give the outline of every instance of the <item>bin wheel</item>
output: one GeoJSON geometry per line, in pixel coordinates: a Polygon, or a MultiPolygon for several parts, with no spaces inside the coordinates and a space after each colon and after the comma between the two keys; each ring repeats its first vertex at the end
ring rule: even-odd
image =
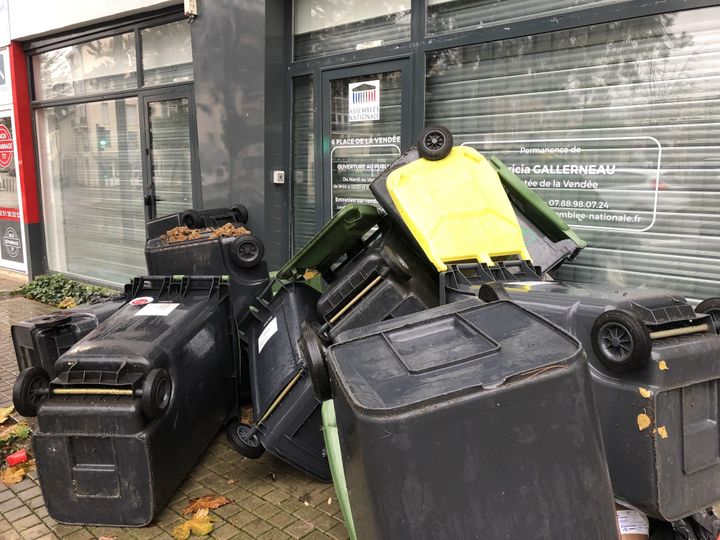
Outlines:
{"type": "Polygon", "coordinates": [[[249,218],[249,214],[247,209],[244,205],[240,204],[236,204],[230,208],[230,211],[234,216],[237,221],[243,225],[247,223],[249,218]]]}
{"type": "Polygon", "coordinates": [[[384,246],[381,252],[383,258],[393,272],[399,279],[408,280],[412,277],[412,272],[409,266],[403,258],[394,250],[388,246],[384,246]]]}
{"type": "Polygon", "coordinates": [[[147,375],[143,383],[141,404],[144,413],[148,419],[153,419],[162,416],[168,408],[172,394],[172,381],[166,369],[154,368],[147,375]]]}
{"type": "Polygon", "coordinates": [[[71,321],[71,315],[63,312],[54,312],[39,318],[35,321],[33,321],[36,327],[40,329],[46,329],[58,327],[63,325],[71,321]]]}
{"type": "Polygon", "coordinates": [[[648,329],[643,323],[630,314],[619,310],[611,310],[600,315],[593,324],[591,335],[593,349],[599,360],[607,367],[615,371],[625,372],[644,367],[650,358],[652,347],[652,343],[648,329]]]}
{"type": "Polygon", "coordinates": [[[495,282],[489,282],[480,286],[478,293],[478,298],[485,302],[493,302],[501,300],[510,300],[510,296],[501,283],[495,282]]]}
{"type": "Polygon", "coordinates": [[[50,377],[44,368],[38,366],[34,366],[25,369],[20,373],[13,386],[13,403],[15,408],[18,413],[25,417],[36,417],[40,404],[47,398],[48,394],[50,377]]]}
{"type": "Polygon", "coordinates": [[[231,256],[234,262],[239,266],[245,268],[255,267],[262,259],[264,255],[264,246],[261,240],[253,235],[247,234],[236,238],[231,247],[231,256]]]}
{"type": "Polygon", "coordinates": [[[332,396],[330,380],[325,359],[319,337],[309,324],[303,323],[301,331],[302,335],[302,350],[305,362],[305,366],[310,377],[315,397],[321,402],[330,399],[332,396]]]}
{"type": "Polygon", "coordinates": [[[417,141],[417,149],[420,156],[428,160],[434,161],[445,158],[450,152],[453,146],[453,137],[450,131],[443,126],[428,126],[422,130],[417,141]]]}
{"type": "Polygon", "coordinates": [[[257,459],[263,454],[265,450],[260,441],[256,433],[251,433],[253,429],[251,426],[239,422],[236,420],[227,425],[226,433],[228,441],[233,448],[241,455],[250,459],[257,459]]]}
{"type": "Polygon", "coordinates": [[[720,323],[720,298],[716,297],[712,297],[714,298],[709,298],[701,302],[695,309],[696,312],[710,315],[716,324],[720,323]]]}
{"type": "Polygon", "coordinates": [[[181,226],[185,226],[191,229],[199,228],[203,225],[203,221],[199,213],[193,209],[187,209],[179,213],[179,221],[181,226]]]}

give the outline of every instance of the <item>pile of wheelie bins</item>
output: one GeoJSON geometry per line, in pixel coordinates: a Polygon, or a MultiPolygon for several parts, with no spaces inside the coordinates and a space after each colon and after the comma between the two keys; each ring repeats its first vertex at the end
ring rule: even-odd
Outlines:
{"type": "Polygon", "coordinates": [[[241,339],[242,321],[269,281],[262,243],[244,227],[248,213],[240,206],[230,209],[186,211],[148,223],[147,262],[151,275],[133,279],[118,299],[39,317],[13,326],[12,334],[21,373],[14,386],[13,398],[17,411],[24,416],[37,416],[38,427],[32,436],[38,474],[49,514],[58,522],[118,526],[144,526],[152,521],[220,429],[239,416],[239,401],[249,388],[246,352],[241,339]]]}
{"type": "Polygon", "coordinates": [[[351,538],[617,538],[616,505],[650,516],[653,538],[717,538],[720,524],[710,508],[720,497],[720,436],[717,403],[720,300],[711,299],[693,308],[684,298],[663,291],[623,290],[554,281],[553,272],[586,244],[501,161],[453,144],[451,132],[439,126],[424,129],[418,141],[369,186],[379,205],[350,205],[340,209],[312,240],[270,279],[260,240],[244,229],[248,214],[242,207],[177,213],[148,224],[147,262],[150,273],[169,277],[137,279],[113,314],[98,326],[89,315],[65,314],[21,328],[13,339],[29,365],[46,365],[32,380],[18,379],[16,402],[38,416],[38,467],[44,492],[60,494],[49,512],[60,521],[140,525],[150,519],[222,424],[233,448],[252,459],[267,451],[321,481],[333,481],[351,538]],[[167,472],[150,457],[177,444],[163,419],[185,413],[185,432],[198,433],[194,448],[167,472]],[[183,402],[188,392],[208,394],[214,419],[201,427],[202,416],[189,414],[183,402]],[[207,356],[207,374],[183,374],[183,363],[193,356],[207,356]],[[255,420],[245,425],[238,420],[238,402],[249,391],[255,420]],[[77,515],[81,502],[94,500],[111,521],[77,515]],[[119,502],[144,480],[147,487],[131,512],[119,502]],[[72,458],[64,464],[51,462],[58,450],[72,458]],[[53,378],[46,372],[55,359],[53,378]]]}

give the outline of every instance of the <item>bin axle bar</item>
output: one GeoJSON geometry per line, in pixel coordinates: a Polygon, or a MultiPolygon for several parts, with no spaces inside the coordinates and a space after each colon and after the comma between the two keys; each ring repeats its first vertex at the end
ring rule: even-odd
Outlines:
{"type": "Polygon", "coordinates": [[[133,389],[117,389],[95,388],[55,388],[50,390],[50,393],[57,395],[100,395],[133,396],[134,394],[133,389]]]}
{"type": "Polygon", "coordinates": [[[341,317],[359,301],[365,295],[378,283],[382,280],[383,276],[379,275],[370,282],[370,283],[353,298],[341,309],[329,320],[330,324],[333,324],[341,317]]]}
{"type": "Polygon", "coordinates": [[[708,331],[710,328],[709,324],[702,324],[698,325],[652,332],[650,334],[650,339],[659,339],[684,335],[695,333],[704,332],[708,331]]]}

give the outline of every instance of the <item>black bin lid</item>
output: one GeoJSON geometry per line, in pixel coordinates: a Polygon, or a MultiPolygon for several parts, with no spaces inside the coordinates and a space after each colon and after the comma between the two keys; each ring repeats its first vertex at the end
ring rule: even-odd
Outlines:
{"type": "Polygon", "coordinates": [[[493,389],[508,383],[513,378],[554,366],[565,366],[579,358],[583,352],[579,342],[555,325],[512,302],[504,301],[487,304],[473,298],[389,321],[351,330],[340,335],[335,345],[330,348],[329,362],[336,382],[341,385],[355,406],[362,409],[380,411],[416,405],[473,389],[479,391],[493,389]]]}

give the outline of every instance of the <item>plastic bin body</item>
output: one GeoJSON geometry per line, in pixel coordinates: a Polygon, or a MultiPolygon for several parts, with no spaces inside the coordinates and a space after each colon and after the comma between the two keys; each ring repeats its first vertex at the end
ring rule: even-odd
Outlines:
{"type": "Polygon", "coordinates": [[[227,286],[216,278],[185,278],[181,280],[151,277],[138,279],[128,290],[129,297],[151,296],[155,301],[145,306],[127,304],[86,338],[65,353],[57,362],[58,375],[51,383],[50,397],[40,405],[37,416],[38,428],[33,437],[39,479],[49,514],[58,522],[110,526],[145,526],[156,516],[236,406],[236,351],[227,286]],[[141,399],[135,396],[81,395],[52,394],[57,389],[94,387],[138,390],[152,368],[166,369],[172,381],[172,393],[166,412],[151,421],[143,413],[141,399]],[[165,315],[142,315],[147,306],[169,310],[165,315]]]}
{"type": "Polygon", "coordinates": [[[328,282],[332,280],[332,267],[342,262],[344,259],[362,249],[362,238],[381,220],[381,213],[374,205],[350,204],[339,210],[327,224],[289,261],[276,273],[277,279],[289,279],[303,275],[306,270],[311,269],[316,271],[325,277],[328,282]]]}
{"type": "Polygon", "coordinates": [[[43,320],[44,316],[33,318],[23,322],[17,323],[11,326],[11,334],[18,364],[19,372],[28,367],[37,366],[44,368],[52,378],[55,374],[55,363],[58,358],[118,310],[124,303],[124,299],[82,305],[60,313],[70,316],[70,320],[63,324],[49,328],[39,328],[37,323],[43,320]]]}
{"type": "Polygon", "coordinates": [[[345,330],[412,313],[437,305],[437,277],[432,267],[401,238],[401,232],[389,219],[381,223],[380,232],[366,248],[336,271],[334,279],[325,289],[317,304],[318,313],[322,316],[328,335],[332,338],[345,330]],[[399,259],[405,270],[398,264],[399,259]]]}
{"type": "Polygon", "coordinates": [[[471,299],[343,333],[329,350],[328,361],[350,505],[358,537],[379,539],[572,538],[607,540],[616,537],[614,505],[587,369],[579,344],[565,332],[511,302],[484,303],[471,299]]]}
{"type": "Polygon", "coordinates": [[[230,276],[230,293],[236,316],[243,317],[257,296],[269,283],[269,278],[266,261],[261,261],[253,268],[241,268],[232,261],[230,248],[235,240],[234,236],[209,240],[203,239],[167,244],[156,238],[146,242],[145,253],[148,271],[152,275],[195,275],[199,276],[226,275],[230,276]]]}
{"type": "MultiPolygon", "coordinates": [[[[553,271],[566,260],[571,259],[586,245],[553,210],[532,191],[497,158],[491,157],[487,160],[495,170],[510,201],[522,233],[525,245],[533,264],[539,266],[544,274],[553,271]]],[[[417,150],[413,147],[405,152],[370,184],[370,189],[380,204],[392,219],[396,222],[412,237],[413,233],[406,224],[388,189],[388,180],[391,174],[399,168],[412,163],[420,159],[417,150]]],[[[432,180],[444,187],[445,176],[436,174],[432,180]]]]}
{"type": "Polygon", "coordinates": [[[523,260],[530,259],[521,230],[512,207],[495,170],[484,157],[471,147],[454,147],[446,158],[435,161],[419,159],[390,172],[387,178],[387,189],[398,212],[429,259],[440,272],[448,269],[445,263],[474,260],[492,266],[494,258],[513,256],[523,260]]]}
{"type": "Polygon", "coordinates": [[[610,309],[623,310],[634,314],[652,330],[664,324],[699,324],[701,316],[696,314],[683,298],[663,291],[608,289],[591,285],[548,282],[544,283],[505,284],[512,299],[566,329],[580,340],[588,354],[596,403],[601,424],[615,496],[655,518],[673,521],[709,507],[720,499],[720,430],[718,422],[718,390],[720,383],[720,337],[713,332],[653,340],[651,357],[646,367],[627,373],[618,373],[607,369],[595,356],[591,341],[591,329],[598,316],[610,309]],[[638,416],[645,413],[651,422],[645,429],[639,429],[638,416]]]}
{"type": "MultiPolygon", "coordinates": [[[[303,283],[291,283],[282,287],[270,302],[259,302],[260,309],[255,315],[257,319],[250,327],[247,334],[253,407],[256,421],[260,419],[282,391],[303,367],[298,346],[301,322],[319,322],[315,308],[319,295],[315,289],[303,283]]],[[[267,451],[308,474],[323,481],[330,481],[330,473],[323,440],[320,402],[315,398],[309,377],[304,373],[272,413],[259,427],[259,439],[267,451]]]]}

